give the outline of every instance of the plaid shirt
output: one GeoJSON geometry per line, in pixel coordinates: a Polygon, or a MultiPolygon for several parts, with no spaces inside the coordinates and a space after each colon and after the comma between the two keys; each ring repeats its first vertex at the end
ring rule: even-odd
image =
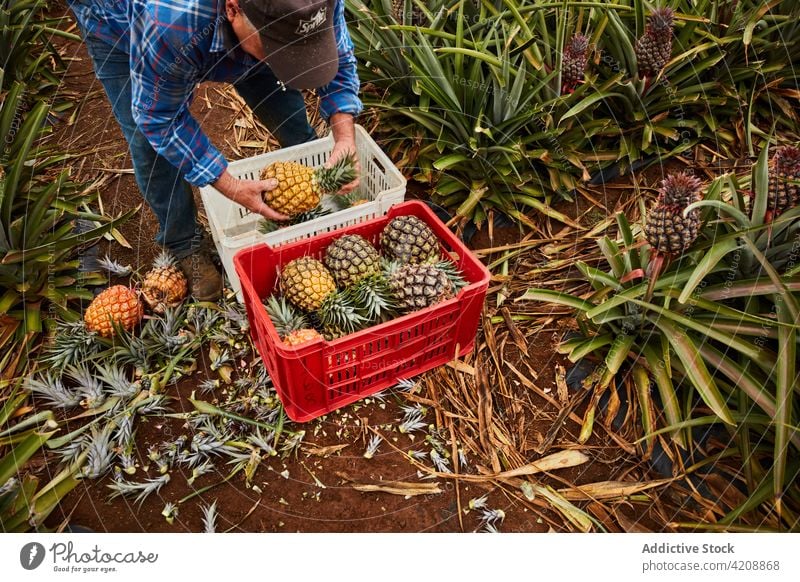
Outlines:
{"type": "MultiPolygon", "coordinates": [[[[84,34],[104,41],[130,54],[133,117],[156,151],[180,169],[187,181],[198,187],[217,181],[227,167],[226,159],[211,143],[189,111],[195,86],[203,81],[233,82],[245,76],[258,61],[240,49],[236,38],[225,15],[224,0],[68,0],[84,34]]],[[[321,113],[327,119],[335,113],[359,114],[362,108],[358,95],[359,85],[353,47],[344,18],[344,0],[337,0],[334,17],[339,56],[339,72],[329,84],[318,89],[321,99],[321,113]]]]}

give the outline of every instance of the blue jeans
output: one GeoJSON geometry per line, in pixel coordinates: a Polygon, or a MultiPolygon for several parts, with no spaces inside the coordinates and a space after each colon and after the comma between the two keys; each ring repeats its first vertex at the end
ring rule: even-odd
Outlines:
{"type": "MultiPolygon", "coordinates": [[[[167,248],[178,258],[183,258],[193,253],[201,243],[202,231],[197,221],[195,204],[191,188],[172,164],[156,152],[134,121],[131,108],[132,98],[129,58],[127,53],[88,35],[85,40],[88,51],[93,61],[95,72],[111,103],[114,115],[129,146],[136,182],[144,198],[158,219],[160,229],[155,241],[167,248]]],[[[290,89],[282,90],[271,70],[265,65],[259,65],[245,78],[233,85],[258,117],[275,136],[282,146],[294,145],[316,139],[316,134],[308,123],[302,92],[290,89]]]]}

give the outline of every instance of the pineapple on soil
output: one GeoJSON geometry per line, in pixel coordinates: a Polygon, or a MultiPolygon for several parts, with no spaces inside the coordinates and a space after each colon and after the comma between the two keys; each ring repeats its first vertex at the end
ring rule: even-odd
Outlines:
{"type": "Polygon", "coordinates": [[[677,255],[685,251],[694,241],[698,235],[700,224],[699,212],[695,209],[684,216],[684,211],[686,207],[702,198],[699,179],[686,173],[679,173],[668,176],[663,180],[656,203],[648,214],[645,229],[645,235],[650,245],[659,253],[669,255],[677,255]]]}
{"type": "Polygon", "coordinates": [[[589,43],[589,38],[577,32],[569,41],[564,51],[562,65],[562,94],[570,93],[574,91],[578,84],[583,81],[587,62],[587,51],[589,43]]]}
{"type": "Polygon", "coordinates": [[[156,314],[163,314],[168,307],[175,307],[183,301],[187,294],[187,280],[184,274],[177,265],[177,261],[168,251],[164,251],[155,259],[152,269],[146,274],[142,283],[142,295],[149,306],[156,314]]]}
{"type": "Polygon", "coordinates": [[[659,74],[670,58],[672,52],[674,11],[670,8],[660,8],[652,11],[648,18],[648,22],[644,34],[636,41],[635,50],[640,77],[653,77],[659,74]]]}
{"type": "Polygon", "coordinates": [[[768,208],[772,212],[774,218],[782,213],[800,204],[800,185],[791,182],[800,180],[800,148],[792,146],[782,146],[777,149],[773,157],[770,178],[768,208]]]}
{"type": "Polygon", "coordinates": [[[84,320],[87,328],[103,337],[110,337],[114,335],[114,325],[116,324],[129,331],[139,324],[143,317],[143,306],[136,292],[128,287],[121,285],[115,285],[103,291],[92,300],[84,315],[84,320]]]}
{"type": "Polygon", "coordinates": [[[390,221],[384,229],[380,238],[382,248],[387,258],[404,263],[420,264],[439,258],[440,250],[438,239],[428,225],[415,216],[399,216],[390,221]]]}
{"type": "Polygon", "coordinates": [[[263,194],[265,203],[277,212],[292,217],[303,212],[307,212],[319,205],[322,195],[337,192],[344,186],[354,180],[357,175],[355,154],[352,153],[339,159],[331,167],[315,169],[296,162],[274,162],[263,169],[260,175],[261,180],[276,179],[278,183],[276,188],[263,194]]]}

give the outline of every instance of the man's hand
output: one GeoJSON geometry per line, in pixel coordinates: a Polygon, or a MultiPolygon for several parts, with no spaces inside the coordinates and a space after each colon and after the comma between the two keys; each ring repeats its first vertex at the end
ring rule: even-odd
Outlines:
{"type": "MultiPolygon", "coordinates": [[[[353,115],[342,113],[338,113],[331,116],[330,124],[334,139],[334,147],[331,155],[325,166],[330,168],[336,161],[350,153],[355,154],[356,168],[357,176],[360,176],[361,169],[357,154],[355,139],[355,125],[353,115]]],[[[351,192],[357,188],[360,182],[360,178],[358,177],[355,180],[341,188],[339,195],[345,195],[351,192]]]]}
{"type": "Polygon", "coordinates": [[[250,180],[236,179],[226,170],[213,186],[228,198],[253,212],[261,215],[268,219],[279,221],[288,220],[288,216],[276,212],[263,201],[263,192],[275,189],[278,185],[276,179],[262,180],[250,180]]]}

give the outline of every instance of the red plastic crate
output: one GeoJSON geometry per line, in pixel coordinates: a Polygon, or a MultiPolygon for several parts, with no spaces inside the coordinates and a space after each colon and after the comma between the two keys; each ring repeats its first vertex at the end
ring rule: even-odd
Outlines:
{"type": "Polygon", "coordinates": [[[303,240],[275,247],[263,244],[239,251],[233,259],[241,284],[252,336],[289,418],[299,422],[309,421],[395,384],[399,379],[410,378],[472,351],[490,277],[488,270],[436,216],[424,203],[414,201],[395,205],[385,216],[303,240]],[[401,215],[413,215],[427,223],[437,235],[442,245],[442,255],[454,261],[469,284],[454,298],[332,341],[318,340],[292,348],[282,343],[261,302],[276,289],[281,268],[290,261],[303,256],[311,256],[322,260],[328,245],[344,234],[359,234],[379,247],[379,235],[390,220],[401,215]]]}

